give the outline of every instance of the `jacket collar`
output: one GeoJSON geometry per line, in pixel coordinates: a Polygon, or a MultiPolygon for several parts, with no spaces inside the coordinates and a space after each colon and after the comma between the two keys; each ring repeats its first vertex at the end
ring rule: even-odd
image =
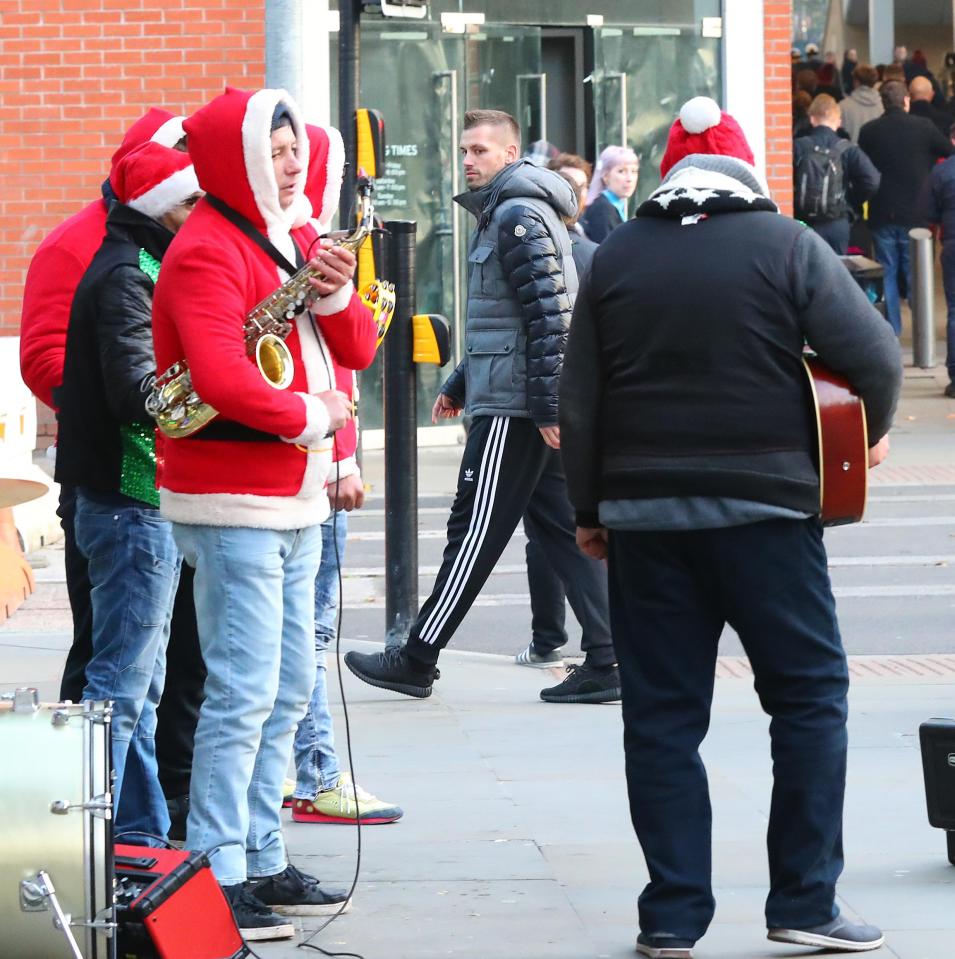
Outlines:
{"type": "Polygon", "coordinates": [[[138,211],[117,201],[111,207],[107,219],[107,235],[112,238],[121,242],[129,242],[144,249],[156,259],[161,261],[173,238],[174,234],[158,221],[146,216],[138,211]]]}

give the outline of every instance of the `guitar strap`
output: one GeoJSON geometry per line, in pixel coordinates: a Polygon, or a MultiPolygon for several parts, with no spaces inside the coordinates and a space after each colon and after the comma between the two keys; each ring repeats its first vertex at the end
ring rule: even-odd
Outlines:
{"type": "Polygon", "coordinates": [[[259,247],[290,277],[305,264],[304,258],[297,244],[293,240],[296,262],[294,266],[274,245],[249,219],[212,194],[206,193],[205,198],[215,210],[228,220],[259,247]]]}

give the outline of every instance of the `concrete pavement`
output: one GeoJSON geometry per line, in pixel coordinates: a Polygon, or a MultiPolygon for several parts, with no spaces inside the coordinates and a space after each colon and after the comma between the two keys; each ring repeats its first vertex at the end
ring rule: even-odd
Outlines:
{"type": "MultiPolygon", "coordinates": [[[[364,787],[407,810],[400,823],[363,829],[360,879],[353,908],[313,941],[326,950],[359,953],[367,959],[428,959],[500,956],[510,959],[614,959],[633,955],[637,894],[647,878],[629,822],[624,781],[619,706],[549,706],[537,700],[537,690],[559,676],[514,666],[506,657],[449,651],[442,658],[442,676],[430,701],[410,700],[367,687],[344,671],[356,777],[364,787]]],[[[886,947],[869,955],[902,959],[951,959],[955,954],[955,869],[946,860],[944,835],[927,824],[917,739],[918,724],[929,717],[955,715],[955,656],[912,657],[908,667],[884,657],[854,657],[845,842],[847,866],[839,888],[842,909],[885,928],[886,947]]],[[[698,959],[755,959],[804,955],[811,951],[766,942],[761,910],[767,884],[764,843],[771,780],[766,723],[742,664],[725,658],[717,682],[712,727],[704,748],[714,805],[714,886],[718,903],[715,923],[695,951],[698,959]]],[[[0,691],[31,683],[52,699],[68,641],[58,544],[43,551],[39,591],[0,629],[0,691]]],[[[938,398],[944,379],[909,371],[889,467],[909,471],[891,476],[891,485],[955,483],[955,402],[938,398]]],[[[356,865],[356,832],[348,827],[288,823],[287,840],[294,862],[331,884],[350,884],[356,865]]],[[[422,493],[453,490],[458,450],[422,451],[422,493]]],[[[256,946],[263,959],[286,959],[301,954],[294,943],[256,946]]],[[[344,716],[336,683],[331,684],[340,753],[345,754],[344,716]]],[[[364,473],[380,494],[380,461],[368,456],[364,473]]],[[[346,638],[342,648],[374,649],[373,644],[346,638]]],[[[320,924],[311,919],[299,924],[304,936],[320,924]]]]}

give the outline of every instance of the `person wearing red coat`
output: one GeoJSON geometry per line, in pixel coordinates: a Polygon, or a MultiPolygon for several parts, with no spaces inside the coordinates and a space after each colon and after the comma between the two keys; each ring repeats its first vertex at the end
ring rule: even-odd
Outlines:
{"type": "Polygon", "coordinates": [[[159,503],[186,561],[196,566],[195,601],[200,640],[208,675],[196,733],[186,847],[216,852],[211,865],[247,938],[272,939],[294,935],[294,927],[281,915],[326,914],[347,906],[345,891],[329,891],[288,862],[281,829],[282,788],[296,725],[305,713],[315,674],[313,588],[321,557],[321,524],[330,513],[326,485],[332,460],[333,436],[351,417],[351,401],[335,387],[332,356],[354,370],[366,367],[374,357],[374,320],[352,285],[355,256],[320,239],[310,226],[291,234],[303,194],[310,147],[299,110],[284,90],[227,90],[184,122],[199,183],[207,193],[169,248],[156,289],[153,320],[157,370],[185,360],[197,393],[219,415],[193,436],[164,440],[159,503]],[[307,256],[319,275],[309,282],[316,299],[310,309],[291,316],[287,343],[294,371],[288,389],[273,388],[247,354],[244,331],[247,314],[278,287],[307,256]]]}
{"type": "MultiPolygon", "coordinates": [[[[298,723],[293,750],[297,777],[292,802],[292,817],[295,822],[324,823],[361,822],[366,825],[394,822],[403,815],[402,809],[371,794],[352,781],[349,772],[343,772],[335,749],[333,720],[329,708],[326,675],[326,654],[337,633],[340,566],[344,558],[347,535],[347,514],[363,505],[365,491],[355,456],[357,445],[356,420],[351,420],[334,437],[328,493],[334,511],[322,525],[322,561],[315,583],[315,642],[316,664],[315,682],[305,717],[298,723]]],[[[325,233],[338,207],[345,155],[339,131],[307,124],[310,151],[305,193],[310,220],[302,219],[302,227],[309,223],[318,233],[325,233]]],[[[355,372],[332,358],[336,386],[354,400],[357,396],[355,372]]]]}

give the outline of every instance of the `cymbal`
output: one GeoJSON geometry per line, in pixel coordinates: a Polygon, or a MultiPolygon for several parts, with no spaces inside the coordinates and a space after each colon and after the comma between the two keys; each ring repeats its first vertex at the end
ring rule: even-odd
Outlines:
{"type": "Polygon", "coordinates": [[[49,489],[48,485],[37,480],[20,477],[0,477],[0,508],[12,507],[25,503],[43,496],[49,489]]]}

